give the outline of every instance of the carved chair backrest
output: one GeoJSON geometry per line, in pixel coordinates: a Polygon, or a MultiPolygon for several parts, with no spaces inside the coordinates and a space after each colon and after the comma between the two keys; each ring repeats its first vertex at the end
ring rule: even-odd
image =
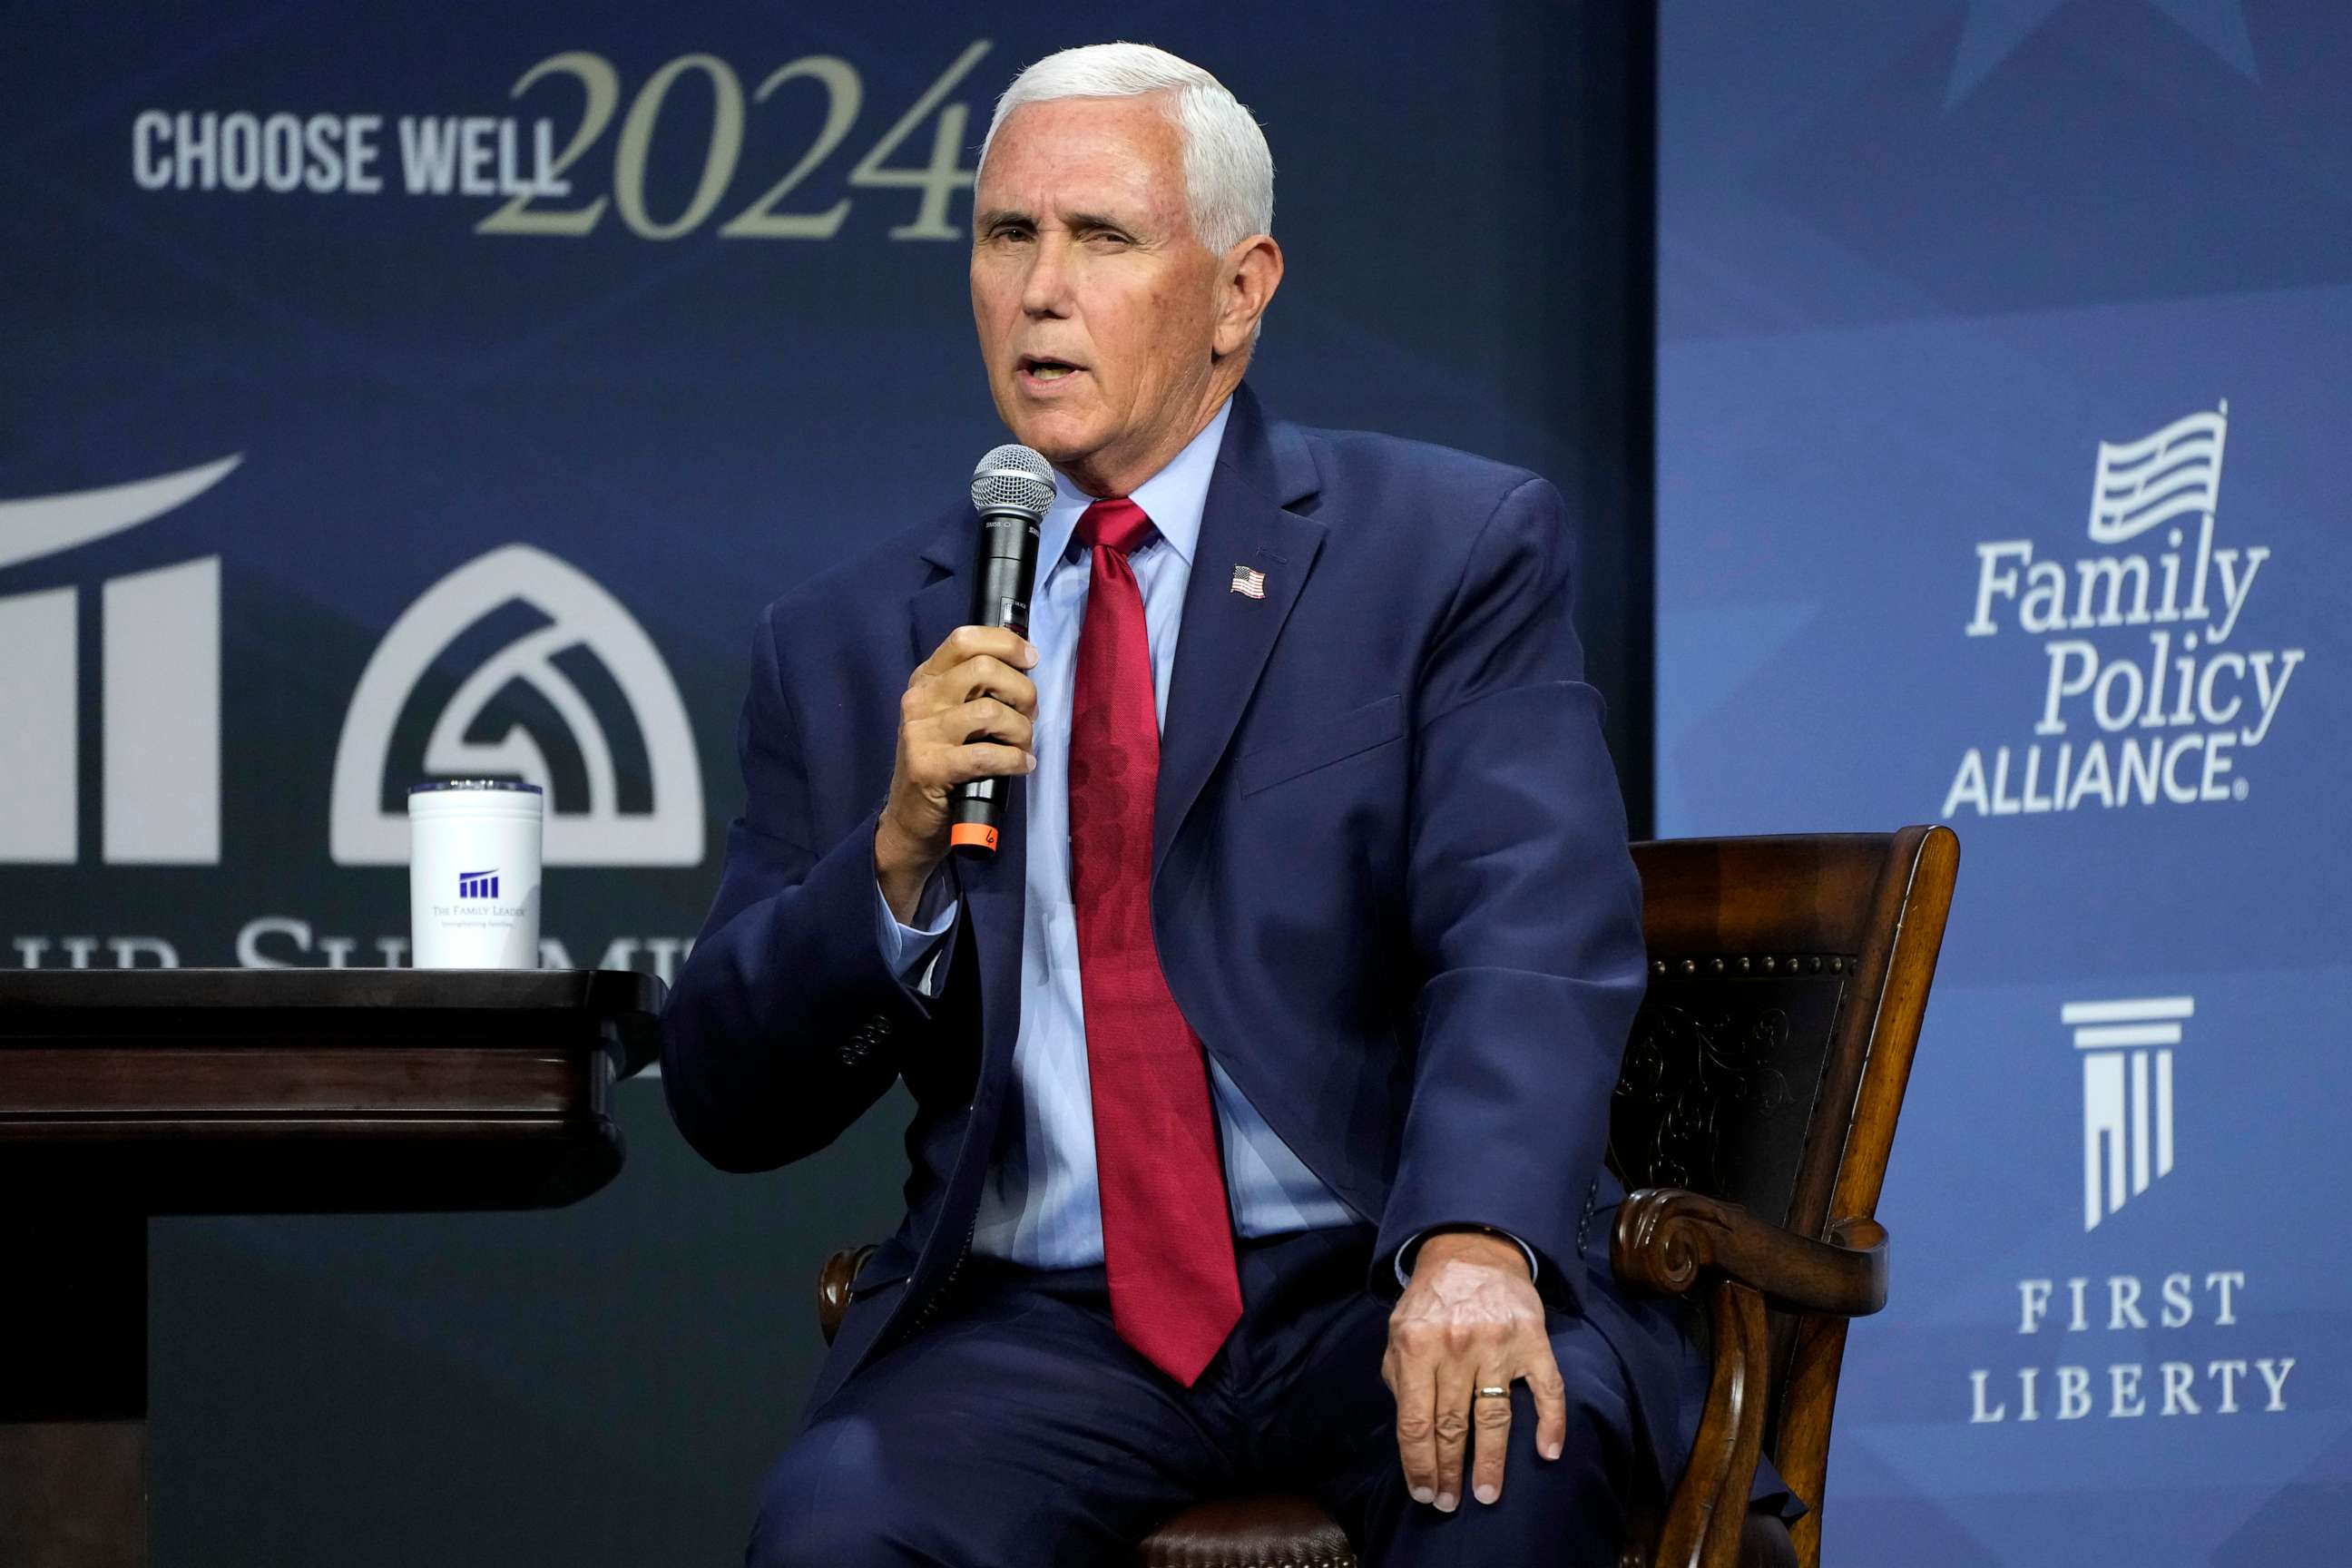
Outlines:
{"type": "MultiPolygon", "coordinates": [[[[1629,1188],[1678,1186],[1732,1202],[1803,1236],[1824,1239],[1834,1221],[1874,1215],[1952,888],[1958,843],[1948,828],[1913,826],[1893,834],[1664,840],[1633,846],[1643,889],[1650,984],[1628,1046],[1612,1113],[1611,1164],[1629,1188]]],[[[1843,1328],[1774,1316],[1771,1392],[1764,1444],[1801,1494],[1819,1499],[1843,1328]]]]}

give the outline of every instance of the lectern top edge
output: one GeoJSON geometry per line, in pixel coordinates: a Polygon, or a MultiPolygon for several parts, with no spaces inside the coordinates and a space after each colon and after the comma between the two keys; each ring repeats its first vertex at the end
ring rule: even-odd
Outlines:
{"type": "Polygon", "coordinates": [[[667,989],[654,974],[615,970],[434,970],[313,967],[279,969],[190,968],[142,970],[0,970],[0,1034],[7,1033],[10,1012],[131,1008],[367,1008],[544,1011],[579,1008],[614,1015],[657,1012],[667,989]]]}

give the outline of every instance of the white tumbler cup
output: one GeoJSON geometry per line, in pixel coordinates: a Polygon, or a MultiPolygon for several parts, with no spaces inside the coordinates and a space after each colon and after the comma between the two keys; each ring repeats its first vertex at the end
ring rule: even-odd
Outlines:
{"type": "Polygon", "coordinates": [[[493,780],[451,780],[415,785],[409,793],[413,964],[419,969],[538,968],[541,918],[543,795],[536,784],[493,780]]]}

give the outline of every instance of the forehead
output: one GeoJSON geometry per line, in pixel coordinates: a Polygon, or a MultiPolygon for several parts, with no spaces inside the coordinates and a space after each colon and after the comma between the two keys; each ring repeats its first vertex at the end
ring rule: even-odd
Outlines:
{"type": "Polygon", "coordinates": [[[981,210],[1019,210],[1041,216],[1075,211],[1175,214],[1185,201],[1181,136],[1159,94],[1150,97],[1067,99],[1024,105],[1008,115],[990,146],[979,177],[976,205],[981,210]]]}

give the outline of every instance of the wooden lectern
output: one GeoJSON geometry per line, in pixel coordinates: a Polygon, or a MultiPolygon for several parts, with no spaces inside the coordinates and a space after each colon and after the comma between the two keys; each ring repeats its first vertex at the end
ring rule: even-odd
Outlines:
{"type": "Polygon", "coordinates": [[[614,1083],[655,1058],[662,983],[635,972],[293,970],[0,971],[0,1561],[16,1568],[131,1568],[147,1557],[146,1223],[149,1215],[513,1209],[562,1206],[595,1192],[616,1175],[625,1155],[611,1106],[614,1083]]]}

